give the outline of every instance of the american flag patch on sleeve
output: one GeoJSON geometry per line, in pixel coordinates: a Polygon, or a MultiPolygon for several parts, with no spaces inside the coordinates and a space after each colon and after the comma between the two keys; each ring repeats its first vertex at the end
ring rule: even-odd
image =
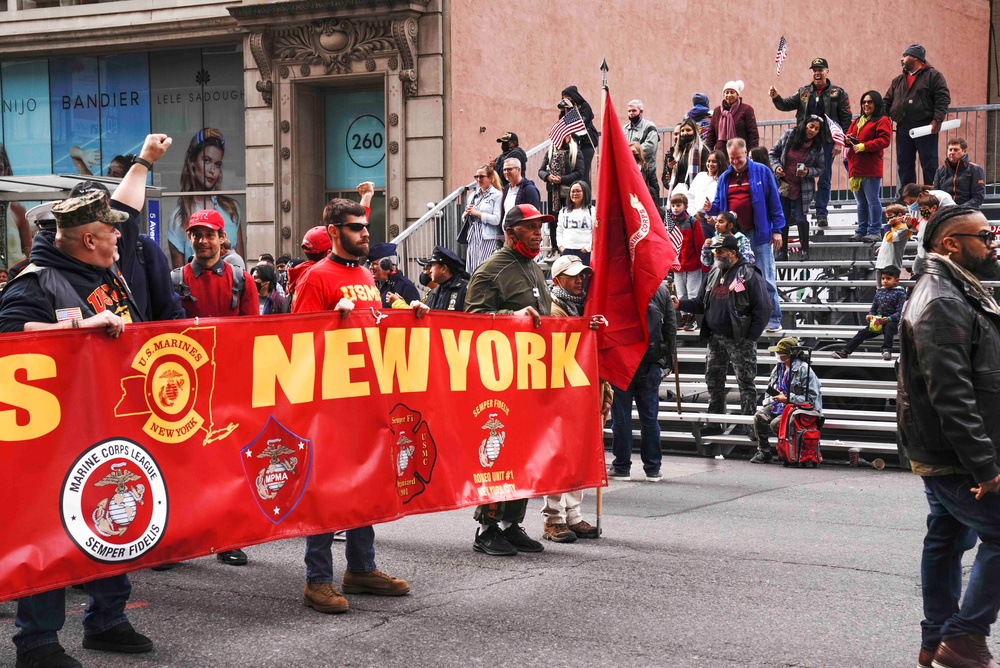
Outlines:
{"type": "Polygon", "coordinates": [[[81,310],[79,307],[73,307],[71,308],[57,309],[55,313],[56,313],[57,322],[63,322],[69,320],[81,319],[83,318],[81,310]]]}

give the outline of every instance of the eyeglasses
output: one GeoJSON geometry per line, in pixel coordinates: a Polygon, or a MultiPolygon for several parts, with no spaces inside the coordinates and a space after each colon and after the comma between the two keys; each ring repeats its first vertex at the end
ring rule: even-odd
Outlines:
{"type": "Polygon", "coordinates": [[[477,174],[473,176],[476,180],[480,179],[484,179],[488,178],[488,175],[482,174],[484,175],[477,174]]]}
{"type": "Polygon", "coordinates": [[[988,246],[992,244],[996,244],[997,235],[991,231],[985,230],[977,234],[966,233],[952,234],[947,236],[956,237],[977,237],[985,244],[988,246]]]}
{"type": "Polygon", "coordinates": [[[355,223],[344,223],[334,226],[343,228],[344,227],[348,228],[351,232],[360,232],[369,229],[370,224],[355,223]]]}
{"type": "Polygon", "coordinates": [[[863,100],[861,103],[862,106],[867,105],[874,105],[874,101],[869,99],[867,100],[863,100]]]}
{"type": "Polygon", "coordinates": [[[515,167],[507,168],[509,167],[504,167],[502,171],[505,172],[509,172],[516,171],[519,169],[515,167]]]}

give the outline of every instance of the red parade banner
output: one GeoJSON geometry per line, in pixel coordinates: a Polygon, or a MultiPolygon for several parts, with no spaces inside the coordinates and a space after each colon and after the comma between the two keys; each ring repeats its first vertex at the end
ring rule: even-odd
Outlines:
{"type": "Polygon", "coordinates": [[[334,312],[291,316],[191,320],[128,326],[116,341],[95,330],[4,335],[0,357],[0,506],[7,509],[0,545],[0,601],[110,575],[268,541],[386,522],[405,516],[606,485],[599,408],[596,337],[585,318],[546,318],[537,330],[524,318],[433,312],[418,320],[409,312],[356,312],[343,320],[334,312]]]}

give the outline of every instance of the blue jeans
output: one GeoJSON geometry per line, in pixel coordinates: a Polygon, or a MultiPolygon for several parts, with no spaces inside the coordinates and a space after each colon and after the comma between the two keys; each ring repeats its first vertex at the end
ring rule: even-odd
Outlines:
{"type": "MultiPolygon", "coordinates": [[[[21,654],[41,646],[58,642],[57,635],[65,623],[65,589],[61,588],[18,599],[15,623],[19,630],[13,638],[17,653],[21,654]]],[[[82,620],[85,635],[90,636],[106,631],[126,621],[125,607],[131,592],[129,577],[125,574],[91,581],[82,585],[90,598],[82,620]]]]}
{"type": "MultiPolygon", "coordinates": [[[[334,533],[307,536],[305,553],[306,579],[308,583],[333,583],[332,545],[334,533]]],[[[376,569],[374,542],[374,529],[370,526],[347,530],[345,552],[348,570],[357,573],[369,572],[376,569]]]]}
{"type": "Polygon", "coordinates": [[[898,177],[897,184],[897,193],[907,184],[912,183],[933,184],[934,177],[938,166],[938,134],[932,134],[914,139],[909,137],[909,130],[897,128],[895,138],[898,177]],[[915,162],[919,151],[922,181],[918,182],[916,178],[915,162]]]}
{"type": "Polygon", "coordinates": [[[970,490],[976,485],[972,477],[967,475],[923,477],[929,510],[921,564],[921,573],[925,619],[921,622],[923,646],[932,647],[941,641],[963,635],[989,636],[991,625],[996,621],[1000,607],[1000,495],[991,492],[978,501],[970,490]],[[965,596],[961,597],[963,554],[975,545],[977,534],[982,541],[973,564],[965,596]]]}
{"type": "Polygon", "coordinates": [[[628,389],[623,390],[612,385],[614,396],[611,412],[613,417],[613,438],[612,449],[614,456],[612,467],[617,471],[628,472],[631,466],[632,434],[631,409],[634,401],[639,414],[641,431],[640,454],[644,470],[648,474],[659,472],[661,464],[660,428],[657,417],[659,405],[658,391],[662,377],[662,370],[654,365],[641,377],[634,378],[628,389]]]}
{"type": "Polygon", "coordinates": [[[880,200],[881,178],[875,177],[863,177],[861,181],[860,189],[855,193],[858,211],[858,223],[856,234],[863,236],[868,235],[881,235],[882,222],[882,206],[880,200]]]}
{"type": "Polygon", "coordinates": [[[771,314],[767,326],[771,329],[778,328],[781,324],[782,315],[776,285],[776,271],[773,250],[771,243],[757,244],[752,242],[751,246],[755,256],[755,266],[760,269],[765,279],[766,288],[771,301],[771,314]]]}
{"type": "Polygon", "coordinates": [[[819,177],[818,184],[814,200],[815,214],[817,218],[822,217],[824,218],[828,216],[828,206],[831,195],[832,172],[833,160],[833,144],[832,141],[823,144],[824,156],[824,170],[819,177]]]}

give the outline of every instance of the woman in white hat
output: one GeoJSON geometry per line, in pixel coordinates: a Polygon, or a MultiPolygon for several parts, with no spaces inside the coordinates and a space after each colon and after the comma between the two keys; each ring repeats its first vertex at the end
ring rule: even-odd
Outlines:
{"type": "Polygon", "coordinates": [[[705,144],[712,150],[726,150],[726,142],[733,138],[741,138],[745,140],[748,152],[759,145],[759,137],[755,113],[753,108],[742,100],[741,94],[745,84],[742,80],[728,81],[723,88],[723,102],[713,113],[705,144]]]}

